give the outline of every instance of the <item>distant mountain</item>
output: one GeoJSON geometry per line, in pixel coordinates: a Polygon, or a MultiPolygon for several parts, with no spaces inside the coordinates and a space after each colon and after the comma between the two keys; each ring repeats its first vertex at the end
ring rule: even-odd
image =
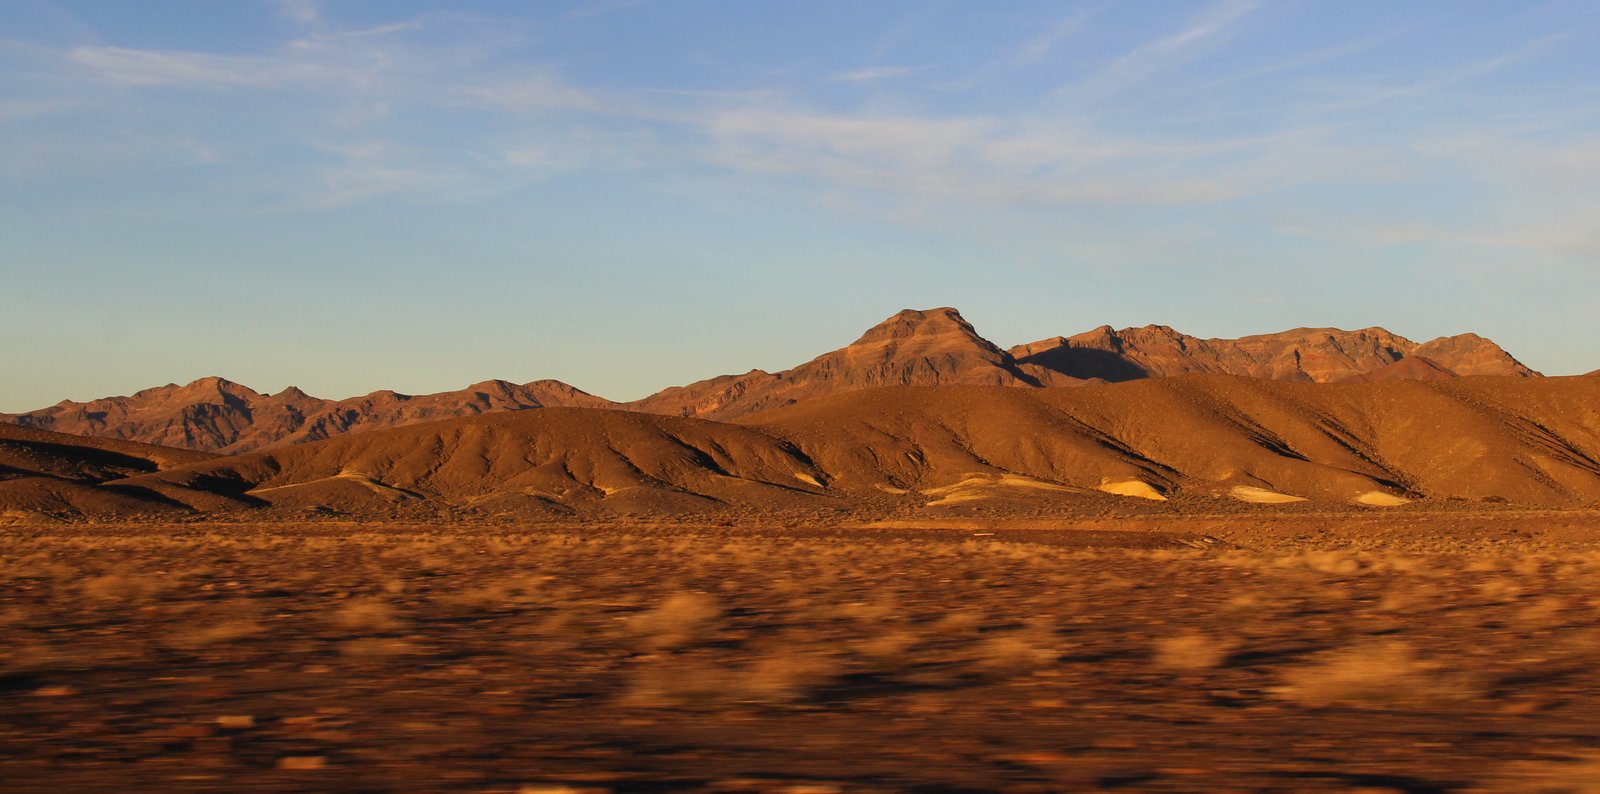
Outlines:
{"type": "Polygon", "coordinates": [[[56,432],[123,439],[186,449],[235,453],[281,444],[314,441],[347,433],[481,413],[553,406],[604,406],[612,403],[555,380],[543,380],[520,385],[498,380],[484,381],[462,390],[415,396],[385,390],[339,402],[313,397],[293,386],[270,396],[221,378],[209,377],[181,386],[173,384],[144,390],[127,397],[111,397],[83,403],[65,401],[49,408],[16,415],[0,415],[0,421],[56,432]]]}
{"type": "Polygon", "coordinates": [[[495,379],[455,391],[416,396],[384,391],[340,401],[315,398],[293,387],[270,396],[217,377],[83,403],[67,402],[25,414],[0,415],[0,422],[73,434],[122,439],[195,450],[237,453],[434,420],[543,407],[614,407],[654,414],[731,420],[837,394],[887,386],[983,385],[1034,389],[1196,374],[1226,374],[1281,381],[1435,380],[1474,375],[1540,377],[1493,342],[1473,333],[1440,338],[1420,344],[1377,327],[1351,331],[1329,328],[1306,328],[1234,339],[1200,339],[1160,325],[1116,330],[1107,325],[1070,337],[1053,337],[1005,350],[979,335],[956,309],[904,310],[873,327],[854,342],[785,371],[726,375],[668,389],[628,404],[617,404],[551,379],[519,385],[495,379]]]}
{"type": "Polygon", "coordinates": [[[1189,374],[1230,374],[1275,380],[1333,382],[1358,378],[1412,356],[1423,356],[1454,375],[1539,376],[1489,340],[1473,334],[1439,338],[1421,345],[1379,327],[1352,331],[1330,328],[1303,328],[1277,333],[1229,339],[1203,339],[1183,334],[1164,325],[1116,330],[1107,325],[1073,337],[1055,337],[1013,348],[1009,351],[1019,364],[1038,366],[1072,378],[1098,378],[1112,382],[1189,374]]]}
{"type": "Polygon", "coordinates": [[[624,407],[646,412],[720,419],[731,419],[821,396],[880,386],[912,386],[957,384],[1038,387],[1044,385],[1039,376],[1020,367],[1012,356],[978,334],[957,310],[947,307],[923,311],[903,310],[867,331],[856,341],[789,370],[773,373],[757,370],[738,376],[723,376],[665,390],[624,407]]]}
{"type": "Polygon", "coordinates": [[[924,311],[904,310],[871,329],[856,342],[787,371],[770,373],[758,370],[740,376],[724,376],[666,390],[624,407],[650,412],[728,420],[824,396],[879,386],[917,386],[955,384],[1036,387],[1074,386],[1096,381],[1116,382],[1190,374],[1229,374],[1274,380],[1328,382],[1362,378],[1376,372],[1381,379],[1426,379],[1483,374],[1538,377],[1491,341],[1472,334],[1437,339],[1421,345],[1377,327],[1352,331],[1307,328],[1235,339],[1199,339],[1160,325],[1115,330],[1107,325],[1072,337],[1055,337],[1003,350],[984,338],[952,307],[924,311]],[[1428,364],[1411,363],[1387,369],[1416,355],[1427,359],[1428,364]]]}

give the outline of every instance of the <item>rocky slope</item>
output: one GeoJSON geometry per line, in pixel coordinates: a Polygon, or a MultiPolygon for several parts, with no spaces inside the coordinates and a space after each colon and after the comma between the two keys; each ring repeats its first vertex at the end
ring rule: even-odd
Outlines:
{"type": "MultiPolygon", "coordinates": [[[[1414,502],[1505,502],[1529,506],[1576,507],[1600,505],[1600,379],[1491,377],[1314,384],[1220,375],[1190,375],[1076,389],[1030,389],[993,386],[879,387],[812,399],[729,423],[616,410],[571,408],[496,413],[353,434],[317,442],[166,466],[138,464],[82,476],[32,472],[36,485],[51,477],[78,487],[209,514],[326,513],[377,516],[460,514],[604,520],[628,514],[657,518],[799,511],[823,519],[933,516],[976,510],[996,516],[1153,509],[1207,512],[1251,502],[1395,507],[1414,502]]],[[[79,498],[56,501],[63,511],[141,511],[121,501],[97,506],[79,498]]],[[[0,509],[40,509],[17,501],[33,491],[0,488],[0,509]]]]}
{"type": "MultiPolygon", "coordinates": [[[[1327,382],[1362,379],[1444,379],[1467,375],[1539,376],[1491,341],[1470,333],[1419,344],[1379,328],[1356,330],[1304,329],[1233,339],[1199,339],[1160,325],[1118,330],[1105,326],[1072,337],[1056,337],[1004,350],[983,337],[953,308],[902,311],[873,327],[854,342],[788,370],[727,375],[672,388],[619,407],[647,413],[730,420],[826,396],[885,386],[990,385],[1027,388],[1069,386],[1191,374],[1228,374],[1275,380],[1327,382]]],[[[490,380],[456,391],[414,397],[386,390],[342,401],[319,400],[293,387],[269,396],[219,378],[206,378],[184,386],[170,385],[86,403],[67,402],[25,414],[0,416],[0,420],[35,428],[232,454],[335,437],[343,434],[477,414],[547,407],[608,407],[617,405],[554,380],[521,384],[490,380]]]]}
{"type": "Polygon", "coordinates": [[[386,390],[341,401],[313,398],[293,386],[271,396],[215,376],[180,386],[173,384],[144,390],[127,397],[112,397],[81,403],[66,401],[45,409],[17,415],[0,415],[0,421],[57,432],[128,440],[196,450],[236,453],[279,444],[314,441],[347,433],[481,413],[551,406],[599,406],[611,403],[557,381],[545,380],[520,385],[494,379],[456,391],[414,396],[386,390]]]}
{"type": "Polygon", "coordinates": [[[1037,387],[1054,378],[1053,373],[1020,367],[1013,356],[982,337],[954,308],[947,307],[923,311],[904,310],[872,328],[851,344],[786,371],[771,374],[758,370],[739,376],[724,376],[668,389],[625,407],[648,412],[719,419],[731,419],[817,397],[879,386],[909,386],[957,384],[1037,387]]]}
{"type": "Polygon", "coordinates": [[[1329,328],[1301,328],[1283,332],[1230,339],[1203,339],[1183,334],[1163,325],[1115,330],[1107,325],[1072,337],[1056,337],[1014,347],[1009,351],[1020,364],[1044,367],[1065,376],[1120,381],[1188,374],[1230,374],[1277,380],[1295,380],[1325,383],[1358,378],[1412,356],[1424,357],[1455,375],[1503,375],[1534,378],[1538,375],[1488,339],[1472,334],[1444,337],[1420,344],[1377,327],[1351,331],[1329,328]]]}
{"type": "MultiPolygon", "coordinates": [[[[0,518],[17,519],[56,515],[139,515],[184,512],[186,506],[171,502],[152,491],[132,485],[107,486],[115,482],[213,458],[209,454],[108,439],[89,438],[0,423],[0,518]]],[[[204,509],[217,507],[216,500],[201,492],[193,502],[204,509]]]]}

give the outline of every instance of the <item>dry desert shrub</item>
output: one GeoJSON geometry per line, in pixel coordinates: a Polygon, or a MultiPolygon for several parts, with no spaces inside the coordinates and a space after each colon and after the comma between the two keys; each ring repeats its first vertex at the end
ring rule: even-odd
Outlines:
{"type": "Polygon", "coordinates": [[[1346,576],[1360,573],[1363,569],[1361,561],[1349,552],[1341,550],[1309,550],[1304,552],[1281,559],[1278,564],[1288,566],[1302,566],[1316,572],[1333,575],[1346,576]]]}
{"type": "Polygon", "coordinates": [[[1221,606],[1229,612],[1251,613],[1258,612],[1271,607],[1271,603],[1262,595],[1254,593],[1241,593],[1230,596],[1221,606]]]}
{"type": "Polygon", "coordinates": [[[865,623],[877,623],[888,619],[894,616],[898,609],[897,605],[891,600],[885,597],[881,597],[872,601],[863,601],[849,602],[839,605],[836,609],[836,614],[841,617],[865,623]]]}
{"type": "Polygon", "coordinates": [[[918,636],[910,631],[896,629],[880,633],[854,643],[851,647],[852,652],[866,663],[867,667],[876,671],[894,670],[912,664],[914,660],[910,652],[919,642],[918,636]]]}
{"type": "Polygon", "coordinates": [[[1600,794],[1600,753],[1591,752],[1561,760],[1535,760],[1511,762],[1499,768],[1479,790],[1493,792],[1517,792],[1521,794],[1600,794]]]}
{"type": "Polygon", "coordinates": [[[1060,655],[1047,635],[1038,631],[1014,631],[985,637],[973,646],[971,656],[973,664],[984,672],[998,674],[1022,674],[1043,668],[1054,663],[1060,655]]]}
{"type": "Polygon", "coordinates": [[[680,592],[668,597],[654,609],[636,616],[630,622],[630,626],[639,636],[645,646],[659,651],[689,645],[702,639],[713,630],[715,621],[722,613],[714,598],[703,594],[690,592],[680,592]]]}
{"type": "Polygon", "coordinates": [[[1383,556],[1375,567],[1394,572],[1420,576],[1429,574],[1432,570],[1432,565],[1426,559],[1401,555],[1383,556]]]}
{"type": "Polygon", "coordinates": [[[375,598],[355,598],[347,602],[329,616],[330,623],[340,628],[356,631],[376,631],[392,628],[396,623],[394,606],[375,598]]]}
{"type": "Polygon", "coordinates": [[[1481,596],[1492,601],[1508,601],[1516,598],[1522,593],[1522,587],[1510,578],[1504,577],[1496,577],[1480,584],[1478,589],[1481,596]]]}
{"type": "Polygon", "coordinates": [[[0,676],[23,675],[48,671],[60,668],[71,661],[70,655],[42,641],[16,641],[10,647],[0,653],[0,676]]]}
{"type": "Polygon", "coordinates": [[[958,636],[969,635],[977,631],[982,621],[982,616],[977,610],[963,608],[948,612],[938,619],[931,627],[935,633],[950,636],[958,636]]]}
{"type": "Polygon", "coordinates": [[[1247,570],[1264,570],[1274,566],[1274,560],[1258,552],[1242,550],[1228,550],[1207,558],[1209,563],[1222,566],[1247,570]]]}
{"type": "Polygon", "coordinates": [[[697,661],[680,659],[675,661],[643,667],[635,673],[630,687],[623,699],[627,704],[651,707],[713,705],[738,700],[732,676],[721,666],[697,661]]]}
{"type": "Polygon", "coordinates": [[[8,628],[22,625],[28,622],[31,616],[30,611],[21,605],[13,605],[0,610],[0,628],[8,628]]]}
{"type": "Polygon", "coordinates": [[[1551,625],[1557,622],[1560,614],[1567,606],[1567,600],[1561,596],[1549,595],[1533,601],[1517,611],[1517,622],[1529,627],[1542,627],[1551,625]]]}
{"type": "Polygon", "coordinates": [[[140,603],[156,596],[162,591],[163,586],[161,581],[153,577],[138,575],[112,573],[85,579],[80,587],[82,594],[89,599],[100,601],[131,603],[140,603]]]}
{"type": "Polygon", "coordinates": [[[1400,640],[1363,644],[1332,652],[1309,664],[1287,670],[1281,675],[1285,684],[1279,693],[1294,702],[1313,707],[1336,705],[1377,708],[1406,705],[1425,705],[1471,697],[1477,693],[1463,677],[1442,672],[1440,665],[1419,659],[1412,647],[1400,640]]]}
{"type": "Polygon", "coordinates": [[[767,655],[751,664],[744,672],[740,683],[745,699],[758,702],[789,702],[800,699],[833,679],[838,673],[838,663],[830,656],[814,652],[789,653],[781,652],[767,655]]]}
{"type": "Polygon", "coordinates": [[[368,637],[355,639],[343,642],[338,645],[338,651],[342,656],[360,659],[380,659],[411,653],[415,647],[404,641],[396,638],[368,637]]]}
{"type": "Polygon", "coordinates": [[[1211,669],[1221,665],[1231,650],[1231,643],[1192,629],[1161,639],[1155,643],[1154,661],[1160,667],[1171,670],[1202,670],[1211,669]]]}
{"type": "Polygon", "coordinates": [[[488,612],[516,607],[531,600],[542,578],[528,575],[517,575],[459,591],[440,594],[433,599],[440,605],[466,612],[488,612]]]}
{"type": "Polygon", "coordinates": [[[1510,567],[1512,572],[1522,576],[1533,577],[1542,573],[1548,561],[1543,556],[1536,554],[1529,554],[1513,561],[1510,567]]]}
{"type": "Polygon", "coordinates": [[[682,656],[644,666],[636,674],[624,700],[632,705],[662,707],[667,706],[715,706],[733,703],[757,703],[778,704],[799,701],[835,679],[839,670],[837,662],[830,656],[817,652],[797,650],[764,653],[741,668],[732,669],[703,658],[682,656]]]}
{"type": "Polygon", "coordinates": [[[1505,561],[1497,557],[1489,556],[1481,556],[1475,558],[1463,568],[1464,571],[1478,573],[1494,572],[1504,570],[1507,566],[1505,561]]]}
{"type": "Polygon", "coordinates": [[[264,633],[266,628],[261,624],[259,607],[248,601],[238,601],[200,612],[190,612],[185,618],[183,623],[169,631],[164,642],[170,647],[182,649],[196,649],[229,643],[264,633]]]}

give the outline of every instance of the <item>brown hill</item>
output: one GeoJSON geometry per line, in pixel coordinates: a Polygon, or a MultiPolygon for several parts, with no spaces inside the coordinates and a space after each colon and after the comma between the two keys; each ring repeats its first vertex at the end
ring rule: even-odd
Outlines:
{"type": "Polygon", "coordinates": [[[337,402],[313,397],[293,387],[269,396],[221,378],[208,377],[181,387],[175,384],[143,390],[131,396],[106,398],[85,403],[66,401],[52,407],[17,415],[0,415],[0,421],[65,433],[130,440],[188,449],[234,453],[285,443],[302,443],[354,432],[487,412],[550,406],[599,406],[611,403],[557,381],[546,380],[520,385],[498,380],[485,381],[462,390],[415,396],[385,390],[337,402]]]}
{"type": "Polygon", "coordinates": [[[1496,499],[1529,504],[1586,504],[1600,499],[1600,384],[1578,379],[1475,378],[1432,383],[1409,381],[1321,385],[1218,376],[1193,376],[1070,390],[912,390],[863,392],[762,414],[747,420],[795,443],[829,475],[830,488],[936,489],[970,475],[1010,474],[1083,489],[1142,484],[1157,492],[1183,491],[1236,496],[1234,488],[1254,489],[1312,499],[1390,501],[1389,497],[1496,499]]]}
{"type": "Polygon", "coordinates": [[[1039,377],[1018,367],[1012,356],[978,334],[956,309],[946,307],[924,311],[904,310],[870,329],[855,342],[786,371],[773,373],[756,370],[741,376],[724,376],[668,389],[625,406],[647,412],[721,419],[726,420],[827,395],[882,386],[939,385],[956,384],[1018,386],[1041,386],[1039,377]]]}
{"type": "Polygon", "coordinates": [[[174,512],[182,507],[149,490],[131,486],[103,487],[107,483],[211,459],[213,455],[107,439],[86,438],[0,423],[0,518],[16,518],[137,515],[174,512]]]}
{"type": "Polygon", "coordinates": [[[544,410],[495,413],[358,434],[219,459],[128,481],[187,503],[196,501],[191,494],[223,490],[281,508],[317,508],[360,513],[425,502],[463,509],[564,514],[672,513],[710,510],[722,505],[772,507],[822,499],[821,473],[789,444],[750,428],[699,420],[602,409],[554,408],[544,410]]]}
{"type": "Polygon", "coordinates": [[[1377,327],[1351,331],[1329,328],[1303,328],[1277,333],[1229,339],[1201,339],[1180,333],[1168,327],[1154,325],[1118,330],[1105,326],[1071,337],[1056,337],[1012,348],[1010,352],[1020,364],[1040,366],[1070,377],[1120,381],[1187,374],[1230,374],[1269,379],[1332,382],[1350,379],[1383,368],[1407,356],[1421,355],[1460,375],[1538,376],[1491,341],[1474,334],[1443,337],[1421,345],[1377,327]]]}
{"type": "Polygon", "coordinates": [[[1539,377],[1540,374],[1527,367],[1493,342],[1477,334],[1466,333],[1448,337],[1441,337],[1419,345],[1410,351],[1407,355],[1427,357],[1461,376],[1486,375],[1501,375],[1521,377],[1539,377]]]}
{"type": "Polygon", "coordinates": [[[810,400],[727,423],[613,410],[569,408],[497,413],[374,431],[146,472],[92,486],[140,493],[205,512],[242,510],[254,506],[378,515],[447,511],[599,519],[630,513],[657,516],[804,510],[815,516],[914,516],[973,509],[996,515],[1046,513],[1121,505],[1153,510],[1170,498],[1177,509],[1214,509],[1249,501],[1393,506],[1420,499],[1488,500],[1540,506],[1579,506],[1600,503],[1600,379],[1490,377],[1321,384],[1214,375],[1151,379],[1087,389],[1023,389],[993,386],[879,387],[810,400]]]}
{"type": "Polygon", "coordinates": [[[1346,379],[1353,382],[1367,382],[1401,380],[1434,381],[1447,380],[1460,377],[1457,373],[1424,356],[1411,355],[1380,368],[1346,379]]]}

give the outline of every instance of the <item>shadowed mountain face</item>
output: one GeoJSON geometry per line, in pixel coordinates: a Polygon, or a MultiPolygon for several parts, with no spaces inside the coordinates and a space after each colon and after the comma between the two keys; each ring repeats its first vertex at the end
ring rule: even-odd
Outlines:
{"type": "Polygon", "coordinates": [[[730,419],[831,394],[881,386],[966,384],[1040,387],[1040,379],[1019,367],[1012,356],[982,337],[955,309],[949,307],[923,311],[905,310],[877,325],[849,346],[829,352],[793,369],[773,374],[757,370],[741,376],[724,376],[669,389],[625,406],[646,412],[723,419],[730,419]]]}
{"type": "MultiPolygon", "coordinates": [[[[166,499],[152,491],[134,486],[108,486],[104,484],[214,458],[209,454],[108,439],[87,438],[0,423],[0,516],[23,518],[44,515],[139,515],[184,512],[185,506],[166,499]]],[[[201,493],[196,503],[213,506],[215,502],[201,493]]]]}
{"type": "Polygon", "coordinates": [[[989,385],[1028,388],[1069,386],[1191,374],[1232,374],[1272,380],[1328,382],[1362,379],[1442,379],[1465,375],[1538,376],[1492,342],[1474,334],[1439,338],[1421,345],[1383,330],[1302,329],[1236,339],[1198,339],[1161,325],[1115,330],[1106,326],[1071,337],[1056,337],[1004,350],[983,337],[953,308],[902,311],[873,327],[853,343],[788,370],[722,376],[666,390],[622,406],[551,379],[521,385],[495,380],[450,392],[418,396],[382,391],[342,401],[316,399],[293,387],[269,396],[219,378],[206,378],[184,386],[171,385],[85,403],[67,402],[21,415],[0,415],[0,421],[62,432],[229,453],[315,441],[350,433],[478,414],[548,407],[613,407],[658,414],[729,420],[827,396],[883,386],[989,385]]]}
{"type": "Polygon", "coordinates": [[[490,412],[552,406],[599,406],[611,403],[557,381],[541,381],[520,385],[498,380],[486,381],[458,391],[416,396],[384,391],[340,401],[316,399],[293,387],[269,396],[221,378],[210,377],[183,386],[169,385],[141,391],[129,397],[112,397],[84,403],[65,401],[53,407],[0,419],[29,427],[83,435],[123,439],[188,449],[236,453],[278,444],[310,442],[352,432],[490,412]]]}
{"type": "Polygon", "coordinates": [[[1439,338],[1421,345],[1377,327],[1348,332],[1338,329],[1296,329],[1280,333],[1228,339],[1202,339],[1186,335],[1167,327],[1156,325],[1118,330],[1105,326],[1071,337],[1057,337],[1015,347],[1009,351],[1021,364],[1040,366],[1069,377],[1121,381],[1188,374],[1230,374],[1277,380],[1297,380],[1324,383],[1359,378],[1414,355],[1429,359],[1437,368],[1406,368],[1390,376],[1427,372],[1430,378],[1439,371],[1455,375],[1499,375],[1530,377],[1538,376],[1491,341],[1473,334],[1439,338]]]}
{"type": "Polygon", "coordinates": [[[1447,380],[1459,377],[1458,373],[1425,356],[1411,355],[1377,369],[1345,379],[1352,382],[1367,382],[1397,380],[1436,381],[1447,380]]]}
{"type": "MultiPolygon", "coordinates": [[[[998,516],[1155,506],[1172,499],[1183,511],[1249,502],[1299,502],[1390,507],[1418,500],[1470,500],[1557,507],[1600,504],[1600,379],[1490,377],[1313,384],[1213,375],[1151,379],[1079,390],[956,385],[870,388],[802,402],[729,423],[616,410],[569,408],[497,413],[381,430],[227,457],[157,460],[158,452],[130,452],[81,447],[63,463],[36,464],[11,479],[77,488],[72,499],[53,497],[62,511],[148,512],[150,503],[203,513],[310,511],[376,516],[460,514],[581,519],[801,511],[813,516],[928,517],[976,507],[998,516]],[[109,494],[122,501],[94,502],[88,492],[109,494]]],[[[0,488],[0,509],[40,509],[39,488],[0,488]]],[[[6,458],[7,472],[24,469],[16,458],[6,458]]]]}
{"type": "Polygon", "coordinates": [[[1457,375],[1538,376],[1492,342],[1472,334],[1437,339],[1421,345],[1379,328],[1350,331],[1335,329],[1303,329],[1236,339],[1199,339],[1160,325],[1118,330],[1105,326],[1071,337],[1057,337],[1002,350],[981,336],[952,308],[902,312],[870,330],[859,341],[782,373],[755,371],[742,376],[725,376],[665,390],[625,407],[652,412],[728,420],[822,396],[884,385],[916,386],[954,384],[1027,386],[1082,386],[1086,380],[1115,382],[1189,374],[1233,374],[1265,379],[1329,382],[1359,378],[1381,371],[1384,379],[1453,377],[1457,375]],[[1433,365],[1412,363],[1393,369],[1385,369],[1412,356],[1424,356],[1433,365]]]}

